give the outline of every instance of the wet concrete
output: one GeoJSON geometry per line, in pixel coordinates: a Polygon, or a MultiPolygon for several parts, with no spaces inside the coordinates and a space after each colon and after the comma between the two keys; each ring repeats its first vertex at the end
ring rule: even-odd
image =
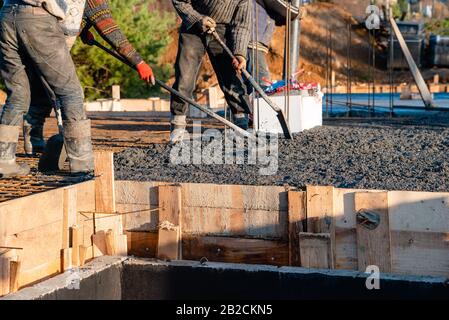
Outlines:
{"type": "Polygon", "coordinates": [[[170,159],[171,147],[164,144],[155,144],[139,149],[128,149],[115,155],[116,179],[124,180],[181,182],[259,185],[288,185],[301,188],[308,184],[331,185],[341,188],[428,191],[449,191],[449,113],[440,113],[432,116],[417,118],[383,119],[328,119],[326,126],[295,135],[294,140],[279,140],[278,170],[274,174],[266,176],[260,174],[260,169],[266,165],[249,165],[225,164],[173,164],[170,159]]]}

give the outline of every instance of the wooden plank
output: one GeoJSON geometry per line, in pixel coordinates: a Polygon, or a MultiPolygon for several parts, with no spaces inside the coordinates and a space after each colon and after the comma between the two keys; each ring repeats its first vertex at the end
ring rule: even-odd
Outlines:
{"type": "Polygon", "coordinates": [[[83,212],[87,211],[91,212],[95,211],[95,180],[91,180],[76,185],[77,195],[77,211],[79,212],[83,212]]]}
{"type": "Polygon", "coordinates": [[[159,220],[159,216],[157,206],[154,206],[146,204],[119,204],[119,202],[116,206],[118,212],[122,213],[122,222],[124,231],[157,231],[159,220]]]}
{"type": "Polygon", "coordinates": [[[434,276],[440,276],[449,278],[449,232],[445,233],[406,231],[397,231],[393,230],[391,233],[392,259],[392,273],[411,275],[434,276]]]}
{"type": "Polygon", "coordinates": [[[406,191],[392,191],[388,193],[388,199],[391,230],[428,232],[444,233],[449,231],[449,193],[416,192],[406,191]]]}
{"type": "Polygon", "coordinates": [[[157,258],[160,259],[169,261],[174,260],[180,260],[180,249],[179,251],[181,235],[180,234],[180,230],[179,226],[175,226],[171,228],[160,228],[158,234],[157,258]]]}
{"type": "Polygon", "coordinates": [[[279,239],[288,240],[288,211],[282,211],[249,210],[241,209],[216,208],[198,207],[183,207],[182,224],[183,233],[219,236],[230,236],[234,237],[238,236],[255,238],[270,239],[279,239]]]}
{"type": "Polygon", "coordinates": [[[255,239],[245,239],[239,238],[217,237],[187,236],[184,235],[182,240],[184,259],[189,260],[196,260],[198,261],[204,257],[210,261],[234,263],[259,264],[267,264],[281,266],[286,266],[288,263],[288,243],[283,241],[274,241],[255,239]]]}
{"type": "Polygon", "coordinates": [[[22,269],[19,280],[19,287],[28,286],[49,278],[62,272],[61,265],[61,255],[59,251],[55,257],[40,265],[38,265],[31,269],[23,270],[23,265],[24,261],[22,261],[22,269]]]}
{"type": "Polygon", "coordinates": [[[81,266],[81,267],[85,265],[87,254],[87,250],[88,252],[89,247],[82,245],[80,245],[79,248],[79,266],[81,266]]]}
{"type": "Polygon", "coordinates": [[[63,192],[63,216],[62,239],[62,248],[66,249],[69,248],[70,242],[70,227],[77,224],[77,187],[71,187],[69,188],[65,188],[63,192]]]}
{"type": "Polygon", "coordinates": [[[95,195],[96,211],[104,213],[112,213],[116,212],[115,201],[115,192],[114,171],[113,152],[109,151],[97,151],[94,153],[95,163],[95,195]]]}
{"type": "Polygon", "coordinates": [[[72,263],[74,267],[79,266],[79,258],[80,254],[79,251],[81,236],[80,228],[77,226],[72,226],[71,229],[71,237],[72,257],[72,263]]]}
{"type": "Polygon", "coordinates": [[[334,269],[333,260],[334,255],[332,251],[331,238],[331,234],[305,233],[300,233],[299,236],[300,249],[301,261],[301,266],[306,268],[327,269],[334,269]]]}
{"type": "Polygon", "coordinates": [[[180,186],[172,185],[174,186],[159,186],[159,231],[158,244],[157,257],[162,259],[175,260],[182,259],[181,234],[181,219],[180,217],[182,213],[182,191],[180,186]]]}
{"type": "Polygon", "coordinates": [[[289,206],[288,217],[288,228],[289,250],[289,266],[301,266],[300,251],[300,247],[299,234],[305,230],[303,225],[306,221],[306,211],[305,204],[306,196],[305,192],[293,191],[288,191],[288,202],[289,206]]]}
{"type": "Polygon", "coordinates": [[[10,261],[10,293],[14,293],[18,291],[19,287],[19,281],[21,269],[21,261],[10,261]]]}
{"type": "Polygon", "coordinates": [[[94,257],[98,257],[100,256],[107,255],[106,240],[106,235],[105,231],[101,230],[92,236],[93,242],[94,253],[94,257]]]}
{"type": "Polygon", "coordinates": [[[366,192],[355,194],[355,211],[366,210],[376,213],[380,219],[380,223],[375,230],[370,230],[366,227],[358,223],[356,228],[357,232],[358,263],[359,271],[365,272],[367,267],[373,265],[378,266],[381,272],[388,273],[392,271],[390,233],[388,206],[388,192],[382,192],[374,193],[366,192]]]}
{"type": "Polygon", "coordinates": [[[158,241],[158,232],[126,232],[128,244],[128,254],[132,256],[140,257],[145,258],[155,258],[157,249],[158,241]]]}
{"type": "Polygon", "coordinates": [[[335,233],[335,222],[334,199],[334,187],[330,186],[307,186],[306,190],[307,198],[307,232],[312,233],[329,233],[331,238],[332,253],[333,255],[331,265],[335,265],[336,240],[335,233]]]}
{"type": "Polygon", "coordinates": [[[61,272],[64,272],[71,269],[73,267],[72,264],[72,248],[68,248],[66,249],[62,249],[61,252],[61,272]]]}
{"type": "Polygon", "coordinates": [[[10,293],[10,263],[13,259],[12,254],[13,256],[12,250],[2,250],[4,249],[0,250],[0,296],[6,295],[10,293]]]}
{"type": "Polygon", "coordinates": [[[111,229],[106,232],[105,236],[106,254],[110,256],[114,256],[116,251],[116,245],[115,243],[116,241],[114,233],[112,229],[111,229]]]}
{"type": "Polygon", "coordinates": [[[63,189],[56,189],[50,191],[41,193],[26,197],[16,199],[0,204],[0,240],[7,236],[12,236],[21,232],[39,227],[46,224],[50,224],[62,220],[63,204],[63,189]]]}
{"type": "Polygon", "coordinates": [[[128,248],[127,244],[128,242],[126,233],[125,235],[118,235],[116,238],[116,245],[117,245],[115,254],[118,256],[128,256],[128,248]]]}

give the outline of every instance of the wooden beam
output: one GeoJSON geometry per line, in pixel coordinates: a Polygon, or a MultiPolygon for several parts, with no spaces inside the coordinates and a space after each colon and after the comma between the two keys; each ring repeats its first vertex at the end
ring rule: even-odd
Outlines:
{"type": "Polygon", "coordinates": [[[305,204],[306,196],[305,192],[293,191],[288,191],[288,205],[289,203],[288,218],[289,225],[288,227],[289,249],[289,266],[301,266],[300,251],[299,234],[304,231],[303,223],[306,222],[306,206],[305,204]]]}
{"type": "Polygon", "coordinates": [[[87,252],[89,248],[89,247],[82,245],[80,246],[79,247],[79,266],[84,266],[86,261],[87,252]]]}
{"type": "Polygon", "coordinates": [[[194,260],[198,261],[203,258],[207,258],[210,261],[230,263],[264,264],[280,266],[284,266],[288,265],[289,250],[288,243],[284,241],[237,238],[188,235],[183,234],[183,258],[187,260],[194,260]]]}
{"type": "Polygon", "coordinates": [[[70,227],[77,224],[77,191],[76,187],[70,187],[64,189],[63,194],[63,217],[62,244],[62,248],[65,249],[69,248],[70,244],[70,227]]]}
{"type": "Polygon", "coordinates": [[[94,153],[95,163],[95,194],[96,212],[107,213],[112,213],[116,212],[115,197],[114,165],[113,158],[113,152],[109,151],[97,151],[94,153]]]}
{"type": "Polygon", "coordinates": [[[299,237],[301,260],[301,266],[306,268],[327,269],[334,269],[334,261],[333,259],[334,255],[331,243],[331,234],[304,233],[300,233],[299,237]]]}
{"type": "Polygon", "coordinates": [[[71,229],[71,234],[72,260],[72,265],[76,267],[77,266],[79,266],[79,252],[81,232],[80,228],[77,226],[72,226],[71,229]]]}
{"type": "Polygon", "coordinates": [[[106,238],[106,234],[104,230],[101,230],[92,236],[93,246],[93,254],[94,258],[101,257],[99,256],[107,255],[106,238]]]}
{"type": "Polygon", "coordinates": [[[368,226],[367,222],[358,219],[356,228],[357,232],[357,247],[359,271],[365,272],[367,267],[373,265],[378,266],[381,272],[387,273],[392,271],[391,252],[391,242],[389,221],[388,200],[388,192],[363,192],[355,194],[355,212],[359,214],[363,211],[378,217],[379,224],[372,231],[368,226]]]}
{"type": "Polygon", "coordinates": [[[331,265],[334,266],[336,259],[335,254],[336,250],[335,229],[335,219],[334,196],[334,187],[330,186],[307,186],[306,190],[307,196],[307,232],[312,233],[326,233],[330,234],[330,238],[332,249],[332,260],[331,265]]]}
{"type": "Polygon", "coordinates": [[[68,248],[66,249],[62,249],[61,252],[61,272],[64,272],[71,269],[72,267],[72,248],[68,248]]]}
{"type": "Polygon", "coordinates": [[[116,251],[116,247],[115,243],[116,241],[114,233],[112,229],[111,229],[107,231],[105,237],[106,250],[106,254],[110,256],[114,256],[116,251]]]}
{"type": "Polygon", "coordinates": [[[10,293],[14,293],[18,291],[19,287],[19,281],[21,266],[21,261],[10,261],[10,293]]]}
{"type": "Polygon", "coordinates": [[[128,244],[127,243],[129,256],[130,255],[145,258],[155,258],[157,253],[158,239],[158,232],[136,231],[126,232],[128,244]]]}
{"type": "Polygon", "coordinates": [[[115,255],[120,256],[128,256],[128,243],[127,236],[126,234],[124,235],[120,235],[116,237],[116,250],[115,255]]]}
{"type": "Polygon", "coordinates": [[[167,186],[160,186],[158,190],[159,194],[159,231],[157,256],[159,259],[174,260],[178,260],[182,259],[181,227],[182,201],[181,186],[173,185],[167,186]]]}

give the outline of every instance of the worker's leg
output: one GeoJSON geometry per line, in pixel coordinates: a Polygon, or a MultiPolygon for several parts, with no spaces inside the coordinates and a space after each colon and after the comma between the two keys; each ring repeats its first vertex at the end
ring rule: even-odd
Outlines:
{"type": "Polygon", "coordinates": [[[17,26],[22,42],[35,66],[38,73],[42,75],[56,96],[61,108],[62,117],[64,121],[64,135],[65,145],[72,173],[85,173],[93,170],[93,154],[91,141],[90,122],[87,118],[83,106],[84,98],[83,91],[77,76],[74,64],[66,45],[65,37],[56,18],[48,14],[22,14],[17,22],[17,26]]]}
{"type": "MultiPolygon", "coordinates": [[[[176,79],[173,88],[177,90],[183,95],[192,99],[193,92],[195,88],[198,74],[205,51],[204,45],[200,35],[193,28],[188,31],[182,30],[181,29],[179,37],[179,44],[175,68],[175,77],[176,79]]],[[[178,97],[172,94],[171,99],[171,111],[172,115],[171,120],[171,134],[170,141],[174,143],[181,141],[184,137],[186,126],[186,115],[188,108],[188,104],[178,97]]]]}
{"type": "Polygon", "coordinates": [[[29,82],[32,84],[31,89],[31,104],[27,114],[24,117],[24,126],[23,131],[25,153],[29,154],[42,153],[45,147],[45,141],[43,135],[43,129],[46,118],[50,116],[54,102],[51,99],[48,92],[48,88],[42,83],[41,78],[37,75],[33,65],[29,64],[27,71],[29,82]]]}
{"type": "Polygon", "coordinates": [[[0,177],[9,177],[22,176],[28,174],[29,170],[29,166],[17,164],[15,156],[18,142],[21,122],[24,114],[27,110],[30,102],[30,89],[21,54],[19,52],[19,47],[15,25],[14,10],[12,6],[4,6],[1,11],[0,18],[0,68],[2,77],[4,80],[8,97],[1,116],[0,123],[0,177]]]}
{"type": "MultiPolygon", "coordinates": [[[[221,88],[225,96],[225,98],[233,113],[240,120],[235,123],[243,128],[248,126],[248,121],[245,115],[251,113],[249,98],[246,91],[246,87],[241,78],[237,76],[237,72],[232,68],[232,61],[221,46],[212,36],[207,36],[207,51],[216,74],[221,88]],[[241,126],[239,122],[243,122],[241,126]]],[[[226,29],[224,25],[219,25],[216,30],[218,34],[222,39],[226,40],[226,29]]],[[[225,41],[229,47],[229,41],[225,41]]]]}
{"type": "MultiPolygon", "coordinates": [[[[266,53],[264,51],[255,49],[249,48],[247,58],[247,70],[256,80],[260,86],[264,89],[268,86],[267,81],[270,81],[271,77],[266,57],[266,53]]],[[[254,91],[251,85],[245,78],[245,86],[246,84],[248,94],[250,94],[254,91]]]]}

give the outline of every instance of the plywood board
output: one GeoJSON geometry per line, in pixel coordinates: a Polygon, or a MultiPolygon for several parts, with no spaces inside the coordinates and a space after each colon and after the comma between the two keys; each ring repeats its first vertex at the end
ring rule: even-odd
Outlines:
{"type": "Polygon", "coordinates": [[[66,249],[69,248],[70,238],[70,227],[76,225],[77,221],[77,211],[78,213],[77,204],[77,188],[75,187],[64,188],[63,199],[63,216],[62,239],[62,248],[66,249]]]}
{"type": "Polygon", "coordinates": [[[111,213],[116,212],[114,170],[113,152],[109,151],[97,151],[94,153],[95,163],[95,194],[96,212],[111,213]]]}
{"type": "Polygon", "coordinates": [[[182,204],[181,187],[176,185],[171,186],[160,186],[159,189],[159,229],[158,244],[157,257],[161,259],[172,260],[177,260],[182,259],[182,250],[180,241],[181,239],[181,227],[182,204]]]}
{"type": "Polygon", "coordinates": [[[304,231],[304,223],[306,223],[306,196],[305,192],[291,191],[288,194],[289,211],[288,212],[288,229],[289,251],[289,265],[294,266],[301,266],[300,251],[300,245],[299,234],[304,231]]]}
{"type": "Polygon", "coordinates": [[[183,233],[222,236],[245,236],[272,239],[274,238],[287,240],[288,224],[288,213],[285,211],[272,211],[254,210],[200,207],[184,207],[182,218],[183,233]]]}
{"type": "Polygon", "coordinates": [[[392,259],[392,272],[401,274],[414,275],[438,276],[449,277],[449,233],[422,232],[412,231],[391,231],[392,259]]]}
{"type": "Polygon", "coordinates": [[[305,233],[301,232],[299,235],[300,250],[301,260],[301,266],[306,268],[327,269],[334,269],[333,260],[333,255],[331,243],[331,234],[305,233]]]}
{"type": "Polygon", "coordinates": [[[358,223],[356,228],[357,232],[358,264],[360,272],[365,272],[367,267],[374,265],[378,267],[381,272],[388,273],[392,271],[391,256],[391,245],[390,228],[388,206],[388,193],[384,192],[376,193],[364,192],[355,194],[355,209],[357,213],[360,210],[367,210],[376,214],[380,217],[380,223],[374,231],[358,223]]]}
{"type": "Polygon", "coordinates": [[[98,257],[100,256],[107,255],[106,240],[106,233],[103,229],[92,236],[93,241],[94,253],[94,257],[98,257]]]}
{"type": "Polygon", "coordinates": [[[129,255],[146,258],[155,258],[157,249],[158,239],[158,232],[126,232],[128,244],[128,251],[129,255]]]}
{"type": "Polygon", "coordinates": [[[14,235],[24,231],[33,229],[44,225],[53,223],[62,220],[63,204],[63,189],[57,189],[34,195],[13,200],[0,204],[0,241],[7,236],[14,235]]]}
{"type": "Polygon", "coordinates": [[[280,241],[272,241],[256,239],[231,238],[225,237],[183,236],[183,257],[187,260],[200,260],[204,257],[211,261],[233,263],[260,264],[269,264],[273,265],[284,266],[288,264],[288,243],[280,241]]]}

